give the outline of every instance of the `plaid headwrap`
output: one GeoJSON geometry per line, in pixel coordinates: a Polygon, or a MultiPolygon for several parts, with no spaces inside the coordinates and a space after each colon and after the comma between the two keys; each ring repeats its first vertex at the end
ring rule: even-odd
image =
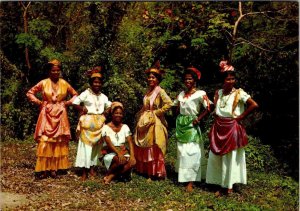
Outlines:
{"type": "Polygon", "coordinates": [[[234,67],[231,65],[229,65],[227,60],[222,60],[219,65],[220,67],[220,72],[233,71],[234,71],[234,67]]]}

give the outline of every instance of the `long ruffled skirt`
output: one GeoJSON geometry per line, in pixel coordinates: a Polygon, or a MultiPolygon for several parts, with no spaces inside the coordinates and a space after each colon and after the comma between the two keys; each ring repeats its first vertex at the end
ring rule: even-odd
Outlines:
{"type": "Polygon", "coordinates": [[[37,152],[37,160],[35,170],[37,172],[53,170],[55,171],[68,169],[70,165],[69,164],[68,155],[69,153],[68,140],[63,138],[64,137],[60,137],[56,139],[48,139],[48,137],[44,136],[42,136],[39,141],[38,143],[37,152]]]}
{"type": "Polygon", "coordinates": [[[138,122],[134,138],[135,140],[135,148],[136,168],[137,172],[142,173],[140,174],[145,174],[150,177],[152,176],[160,178],[165,178],[166,174],[164,156],[166,152],[167,136],[168,138],[166,126],[162,122],[154,113],[150,111],[145,111],[141,116],[138,122]]]}
{"type": "Polygon", "coordinates": [[[135,146],[136,167],[137,172],[143,174],[145,174],[150,177],[153,176],[159,178],[164,178],[166,177],[166,173],[164,157],[162,152],[160,148],[155,144],[151,147],[141,147],[135,146]]]}
{"type": "Polygon", "coordinates": [[[37,151],[37,159],[35,171],[38,172],[51,170],[68,169],[69,167],[69,162],[68,158],[69,150],[68,145],[71,138],[69,120],[68,122],[67,112],[66,108],[63,102],[59,102],[55,103],[44,101],[42,107],[37,123],[34,138],[38,142],[37,151]]]}

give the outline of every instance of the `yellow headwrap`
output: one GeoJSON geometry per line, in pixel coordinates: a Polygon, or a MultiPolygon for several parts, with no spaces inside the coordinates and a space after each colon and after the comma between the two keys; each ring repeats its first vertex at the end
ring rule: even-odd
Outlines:
{"type": "Polygon", "coordinates": [[[122,103],[115,101],[116,102],[112,102],[111,107],[111,111],[112,111],[117,107],[122,107],[120,108],[124,109],[124,107],[122,103]]]}
{"type": "Polygon", "coordinates": [[[48,62],[48,64],[52,64],[54,66],[59,66],[60,67],[61,66],[61,62],[59,60],[55,59],[52,60],[48,62]]]}

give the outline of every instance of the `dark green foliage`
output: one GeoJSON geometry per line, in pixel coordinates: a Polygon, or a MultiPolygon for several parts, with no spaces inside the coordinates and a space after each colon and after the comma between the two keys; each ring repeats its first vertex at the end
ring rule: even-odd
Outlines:
{"type": "Polygon", "coordinates": [[[24,75],[15,65],[11,64],[5,56],[1,50],[0,54],[1,66],[1,126],[1,134],[2,140],[8,140],[16,138],[23,138],[27,135],[33,133],[33,123],[35,120],[36,114],[29,105],[28,101],[24,101],[24,96],[23,95],[20,101],[20,95],[24,90],[24,85],[27,81],[24,81],[24,75]]]}
{"type": "Polygon", "coordinates": [[[246,155],[247,166],[250,170],[261,171],[269,172],[274,171],[272,172],[280,171],[279,164],[278,160],[275,157],[270,146],[268,145],[262,144],[260,140],[259,139],[248,136],[248,145],[245,147],[246,155]]]}

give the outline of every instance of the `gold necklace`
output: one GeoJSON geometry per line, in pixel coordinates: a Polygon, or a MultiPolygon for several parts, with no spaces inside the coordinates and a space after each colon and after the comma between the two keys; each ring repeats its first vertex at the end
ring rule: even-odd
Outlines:
{"type": "Polygon", "coordinates": [[[185,92],[184,97],[184,98],[188,98],[198,90],[196,88],[192,88],[190,92],[185,92]]]}
{"type": "Polygon", "coordinates": [[[58,90],[59,86],[58,81],[55,83],[51,80],[51,84],[52,94],[52,100],[55,104],[56,103],[58,96],[58,90]]]}
{"type": "Polygon", "coordinates": [[[97,113],[98,112],[100,108],[101,105],[101,101],[100,103],[98,96],[99,97],[101,93],[98,94],[94,93],[92,89],[90,89],[90,93],[91,92],[94,99],[95,99],[94,102],[97,113]]]}
{"type": "Polygon", "coordinates": [[[99,109],[101,104],[98,100],[98,96],[95,96],[96,99],[95,102],[96,111],[98,112],[99,111],[98,107],[99,109]]]}
{"type": "Polygon", "coordinates": [[[230,93],[225,96],[227,96],[226,100],[224,95],[222,91],[222,96],[220,98],[220,102],[219,107],[221,108],[225,108],[227,105],[227,103],[230,98],[231,94],[235,92],[235,91],[234,87],[230,93]]]}

